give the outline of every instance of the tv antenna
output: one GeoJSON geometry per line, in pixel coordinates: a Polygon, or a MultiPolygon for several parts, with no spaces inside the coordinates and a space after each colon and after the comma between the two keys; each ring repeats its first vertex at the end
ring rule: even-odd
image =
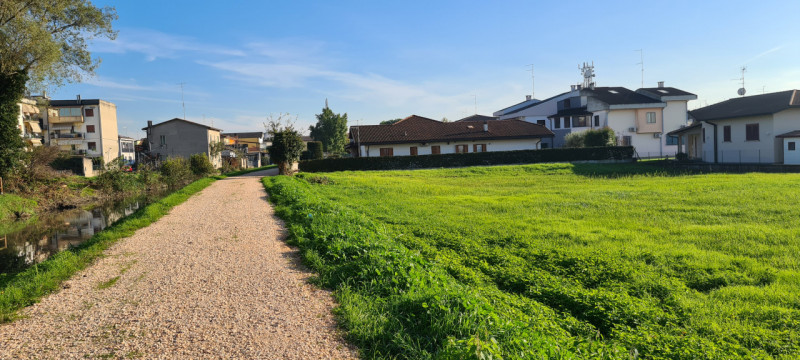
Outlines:
{"type": "Polygon", "coordinates": [[[634,50],[634,51],[638,51],[640,54],[640,62],[636,64],[641,65],[641,88],[644,88],[644,74],[643,49],[634,50]]]}
{"type": "Polygon", "coordinates": [[[183,112],[183,119],[186,120],[186,112],[184,98],[184,85],[187,83],[183,82],[181,82],[177,85],[180,85],[181,89],[181,97],[183,112]]]}
{"type": "Polygon", "coordinates": [[[534,64],[528,64],[527,66],[531,67],[529,68],[531,69],[527,70],[531,72],[532,86],[532,90],[531,97],[533,100],[534,96],[535,86],[534,67],[534,64]]]}
{"type": "Polygon", "coordinates": [[[474,103],[475,113],[473,114],[477,115],[477,95],[473,95],[475,94],[471,95],[474,97],[474,103]]]}
{"type": "Polygon", "coordinates": [[[594,77],[595,77],[593,61],[592,60],[591,64],[584,62],[582,66],[583,67],[579,67],[583,76],[584,80],[583,84],[583,88],[590,88],[594,86],[594,77]]]}
{"type": "Polygon", "coordinates": [[[746,66],[742,66],[740,70],[741,70],[741,78],[737,79],[733,79],[741,81],[741,88],[739,88],[737,92],[739,96],[744,96],[746,92],[745,85],[745,79],[744,75],[747,69],[746,66]]]}

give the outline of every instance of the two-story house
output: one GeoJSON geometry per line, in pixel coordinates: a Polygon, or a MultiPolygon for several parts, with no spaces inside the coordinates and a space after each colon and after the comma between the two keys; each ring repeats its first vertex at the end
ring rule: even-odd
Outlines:
{"type": "Polygon", "coordinates": [[[221,142],[221,130],[216,128],[182,119],[176,118],[154,125],[152,121],[147,122],[148,126],[142,129],[147,132],[147,146],[149,150],[149,155],[159,160],[175,157],[182,157],[187,159],[193,154],[206,154],[214,167],[218,168],[222,166],[221,154],[212,152],[213,145],[221,142]]]}

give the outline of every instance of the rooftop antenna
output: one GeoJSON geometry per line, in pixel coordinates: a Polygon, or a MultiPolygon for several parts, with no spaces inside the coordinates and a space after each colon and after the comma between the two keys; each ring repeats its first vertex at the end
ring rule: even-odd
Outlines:
{"type": "Polygon", "coordinates": [[[531,72],[532,86],[531,98],[533,99],[535,96],[534,97],[535,85],[534,68],[534,64],[528,64],[527,66],[531,67],[529,68],[531,69],[527,70],[531,72]]]}
{"type": "Polygon", "coordinates": [[[474,99],[475,113],[473,114],[477,115],[477,95],[473,94],[474,99]]]}
{"type": "Polygon", "coordinates": [[[638,51],[640,54],[640,62],[636,64],[642,65],[641,66],[641,88],[644,88],[644,76],[643,49],[634,50],[634,51],[638,51]]]}
{"type": "Polygon", "coordinates": [[[187,83],[183,82],[180,82],[179,84],[181,88],[181,97],[183,112],[183,119],[186,120],[186,112],[184,98],[184,85],[187,83]]]}
{"type": "Polygon", "coordinates": [[[739,88],[737,92],[739,96],[744,96],[746,92],[745,85],[745,79],[744,75],[746,71],[746,66],[742,66],[741,69],[741,74],[742,74],[740,79],[733,79],[736,80],[740,80],[741,82],[741,88],[739,88]]]}
{"type": "Polygon", "coordinates": [[[594,77],[595,77],[593,61],[592,60],[591,64],[584,62],[581,68],[579,68],[584,78],[583,88],[593,88],[595,84],[594,81],[594,77]]]}

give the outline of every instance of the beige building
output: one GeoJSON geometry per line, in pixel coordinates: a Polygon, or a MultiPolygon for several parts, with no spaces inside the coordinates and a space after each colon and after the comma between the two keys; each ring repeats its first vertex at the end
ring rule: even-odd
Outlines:
{"type": "Polygon", "coordinates": [[[49,105],[42,114],[46,142],[51,146],[57,146],[63,150],[71,152],[76,155],[82,155],[92,158],[102,157],[105,165],[119,156],[119,148],[116,105],[107,101],[96,99],[81,99],[79,95],[75,100],[50,100],[49,105]]]}
{"type": "Polygon", "coordinates": [[[221,141],[221,130],[216,128],[178,118],[175,118],[158,124],[148,121],[148,126],[141,130],[146,130],[150,156],[162,160],[174,157],[182,157],[187,159],[193,154],[206,154],[216,169],[222,166],[220,154],[211,155],[212,145],[221,141]]]}
{"type": "Polygon", "coordinates": [[[20,131],[20,133],[28,146],[41,146],[43,142],[43,133],[40,125],[40,110],[36,105],[36,101],[31,99],[23,99],[18,105],[20,109],[18,117],[18,124],[17,126],[20,131]]]}

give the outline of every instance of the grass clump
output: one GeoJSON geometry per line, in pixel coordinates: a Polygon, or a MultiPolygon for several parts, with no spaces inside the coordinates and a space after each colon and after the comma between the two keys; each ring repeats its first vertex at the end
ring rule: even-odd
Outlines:
{"type": "Polygon", "coordinates": [[[0,222],[5,222],[12,221],[18,218],[28,216],[34,215],[37,205],[36,201],[11,194],[0,195],[0,222]]]}
{"type": "Polygon", "coordinates": [[[120,276],[116,276],[106,281],[102,282],[97,285],[97,289],[100,290],[107,289],[115,285],[120,278],[120,276]]]}
{"type": "Polygon", "coordinates": [[[667,172],[653,165],[544,164],[435,170],[328,173],[323,183],[310,175],[264,179],[277,213],[288,222],[290,241],[300,247],[308,264],[319,273],[319,283],[334,290],[340,305],[338,314],[350,337],[362,349],[366,358],[627,358],[638,357],[654,359],[793,358],[800,356],[800,256],[799,174],[686,174],[667,172]]]}

